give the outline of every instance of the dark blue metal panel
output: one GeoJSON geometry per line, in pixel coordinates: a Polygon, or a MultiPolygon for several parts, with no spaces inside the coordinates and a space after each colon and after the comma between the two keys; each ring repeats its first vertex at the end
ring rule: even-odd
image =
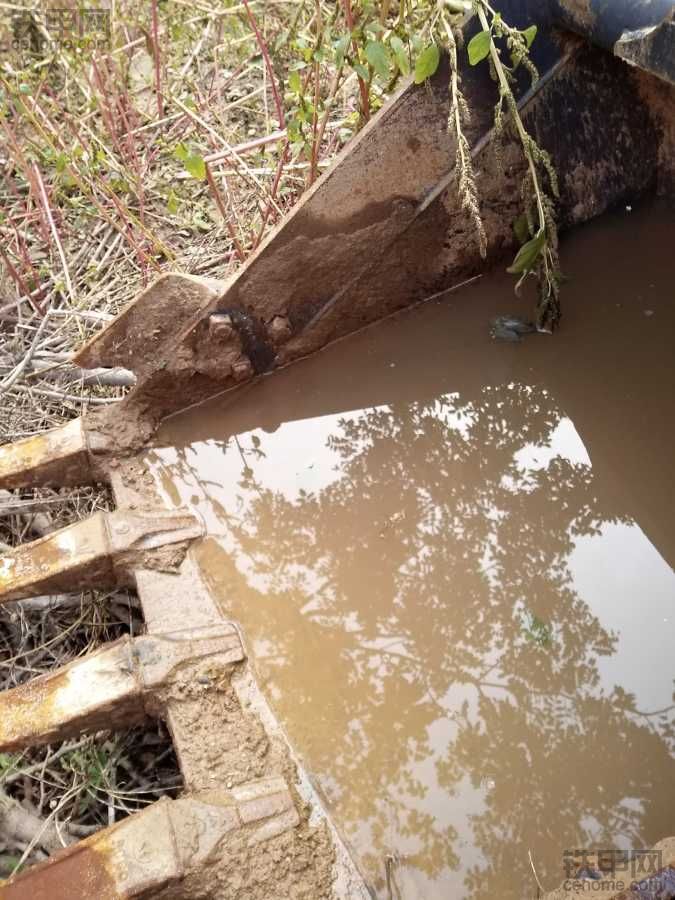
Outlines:
{"type": "MultiPolygon", "coordinates": [[[[587,0],[581,3],[576,0],[555,0],[551,5],[552,22],[569,27],[610,50],[624,32],[654,27],[662,22],[675,8],[674,0],[587,0]]],[[[547,4],[537,3],[541,7],[547,4]]]]}

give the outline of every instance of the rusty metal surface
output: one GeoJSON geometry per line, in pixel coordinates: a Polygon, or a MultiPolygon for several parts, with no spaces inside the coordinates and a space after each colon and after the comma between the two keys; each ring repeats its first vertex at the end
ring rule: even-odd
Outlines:
{"type": "Polygon", "coordinates": [[[37,484],[46,485],[82,484],[92,480],[92,467],[86,433],[81,419],[75,419],[65,425],[17,442],[0,447],[0,487],[9,489],[31,487],[37,484]]]}
{"type": "MultiPolygon", "coordinates": [[[[188,796],[170,808],[177,811],[170,821],[173,857],[164,849],[162,804],[62,853],[45,864],[0,885],[0,897],[125,897],[154,895],[189,875],[202,859],[195,853],[190,821],[197,793],[208,791],[211,806],[216,791],[218,812],[209,807],[208,822],[225,815],[234,843],[231,854],[221,845],[218,858],[245,871],[257,865],[258,846],[281,841],[285,852],[304,858],[311,846],[312,859],[284,875],[289,890],[301,881],[311,885],[310,895],[366,899],[369,893],[345,846],[251,676],[237,626],[225,620],[185,554],[190,542],[203,534],[203,526],[191,515],[158,505],[142,463],[137,458],[118,462],[109,472],[117,503],[126,508],[113,513],[98,512],[88,519],[3,555],[0,571],[0,601],[52,591],[135,582],[144,611],[148,635],[123,639],[0,696],[0,747],[7,751],[50,743],[96,730],[126,727],[151,716],[165,718],[171,732],[188,796]],[[145,828],[157,831],[157,842],[144,842],[145,828]],[[190,849],[189,859],[182,854],[181,833],[190,849]],[[146,850],[158,864],[146,865],[146,850]],[[73,880],[83,889],[81,895],[73,891],[73,880]],[[294,782],[292,795],[286,780],[290,774],[294,782]],[[228,799],[222,799],[223,784],[229,788],[228,799]]],[[[202,886],[208,869],[194,876],[202,886]]]]}
{"type": "MultiPolygon", "coordinates": [[[[217,393],[242,386],[261,374],[314,352],[332,341],[473,276],[511,252],[515,241],[511,225],[519,214],[523,163],[520,147],[506,140],[500,167],[492,154],[489,115],[496,95],[487,73],[471,69],[464,72],[464,88],[477,114],[472,133],[482,213],[488,238],[488,261],[481,260],[473,231],[458,197],[453,172],[455,146],[447,129],[448,69],[445,61],[427,86],[409,85],[376,115],[228,284],[176,274],[163,276],[79,352],[78,363],[89,366],[122,365],[135,369],[140,382],[116,408],[95,411],[86,420],[87,465],[102,472],[103,453],[128,453],[144,444],[165,415],[217,393]]],[[[540,57],[550,66],[536,90],[522,99],[525,123],[552,157],[562,185],[558,214],[563,227],[585,221],[629,197],[631,202],[655,188],[660,173],[671,166],[672,130],[665,121],[668,99],[650,96],[639,73],[610,55],[570,38],[557,44],[544,34],[540,57]]],[[[18,478],[39,478],[40,465],[26,464],[18,478]]],[[[61,465],[61,474],[71,480],[73,467],[61,465]]]]}
{"type": "Polygon", "coordinates": [[[56,742],[79,734],[86,730],[91,732],[104,728],[138,724],[145,716],[137,670],[133,663],[131,639],[126,638],[72,662],[68,665],[0,694],[0,747],[4,750],[13,750],[56,742]]]}
{"type": "Polygon", "coordinates": [[[53,856],[47,861],[0,885],[0,900],[114,900],[152,895],[169,884],[178,882],[207,862],[216,847],[232,832],[244,835],[252,845],[297,826],[299,820],[286,782],[281,778],[267,778],[215,793],[176,800],[163,800],[53,856]]]}
{"type": "Polygon", "coordinates": [[[72,590],[88,587],[98,584],[112,586],[114,580],[104,513],[98,512],[87,519],[57,531],[41,539],[5,552],[0,559],[0,602],[12,601],[47,593],[72,590]]]}
{"type": "Polygon", "coordinates": [[[0,558],[0,603],[52,593],[98,587],[133,584],[131,568],[174,569],[183,559],[188,542],[203,535],[203,525],[190,513],[182,511],[155,510],[142,512],[120,511],[109,513],[99,511],[87,518],[38,540],[7,551],[0,558]]]}
{"type": "Polygon", "coordinates": [[[131,301],[123,311],[97,335],[80,349],[75,358],[75,363],[86,368],[122,365],[124,359],[137,375],[142,377],[163,364],[166,352],[171,348],[183,329],[226,289],[227,283],[213,279],[206,279],[180,273],[168,273],[160,277],[131,301]]]}
{"type": "Polygon", "coordinates": [[[187,662],[194,664],[215,658],[220,666],[241,662],[245,657],[238,633],[233,626],[224,623],[210,628],[184,629],[179,632],[122,639],[75,660],[61,668],[0,694],[0,749],[5,751],[51,743],[95,730],[128,727],[141,721],[149,714],[157,716],[163,713],[162,690],[170,684],[187,662]]]}

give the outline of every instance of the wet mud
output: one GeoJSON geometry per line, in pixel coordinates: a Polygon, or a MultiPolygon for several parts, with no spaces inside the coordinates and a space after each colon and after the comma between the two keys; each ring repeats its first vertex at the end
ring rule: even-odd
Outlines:
{"type": "Polygon", "coordinates": [[[675,492],[672,475],[675,306],[674,217],[665,211],[624,209],[572,234],[563,245],[564,319],[558,335],[528,335],[521,343],[498,343],[488,336],[492,316],[531,311],[531,297],[513,298],[511,278],[500,274],[372,327],[239,393],[210,401],[166,422],[146,460],[166,497],[203,515],[209,534],[190,551],[225,614],[240,623],[263,689],[379,898],[535,898],[530,853],[545,890],[556,888],[565,876],[565,852],[580,847],[643,849],[674,832],[675,492]]]}

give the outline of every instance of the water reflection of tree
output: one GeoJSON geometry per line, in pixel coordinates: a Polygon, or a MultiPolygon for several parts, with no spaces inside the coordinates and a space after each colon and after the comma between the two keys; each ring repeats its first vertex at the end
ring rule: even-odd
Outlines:
{"type": "Polygon", "coordinates": [[[240,487],[244,502],[239,515],[228,514],[228,550],[210,576],[233,602],[233,612],[275,643],[265,660],[280,713],[292,710],[292,720],[308,723],[310,765],[335,783],[341,816],[348,822],[369,822],[370,866],[377,866],[398,840],[417,849],[408,860],[432,878],[459,864],[455,833],[419,807],[427,789],[415,766],[432,754],[429,728],[440,720],[449,721],[451,738],[435,770],[449,803],[463,777],[487,788],[483,810],[471,819],[474,838],[486,861],[468,871],[466,887],[470,897],[509,896],[500,878],[512,871],[523,886],[531,884],[527,848],[538,848],[538,867],[554,881],[561,876],[561,834],[575,847],[591,822],[608,843],[621,834],[637,845],[660,838],[667,821],[668,794],[654,786],[673,782],[672,731],[665,716],[646,716],[636,710],[634,698],[618,690],[608,695],[599,682],[598,657],[613,653],[615,642],[573,587],[568,566],[575,536],[594,534],[603,523],[621,519],[621,510],[600,506],[589,467],[556,457],[546,467],[523,469],[513,455],[526,444],[546,445],[561,416],[543,390],[514,386],[482,389],[475,396],[375,409],[343,421],[328,443],[340,458],[340,477],[322,489],[290,500],[255,483],[255,454],[250,454],[240,487]],[[447,694],[461,685],[463,703],[449,703],[447,694]],[[396,796],[397,818],[394,826],[386,792],[396,796]],[[527,627],[532,621],[546,624],[542,632],[527,627]]]}

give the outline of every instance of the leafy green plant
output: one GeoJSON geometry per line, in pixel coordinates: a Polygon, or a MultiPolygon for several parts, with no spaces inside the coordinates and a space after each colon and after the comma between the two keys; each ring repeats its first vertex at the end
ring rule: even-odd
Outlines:
{"type": "Polygon", "coordinates": [[[314,20],[315,40],[297,36],[291,42],[296,58],[287,84],[292,110],[288,126],[291,145],[296,155],[306,154],[313,161],[311,181],[315,175],[317,148],[324,130],[316,125],[324,120],[340,84],[351,74],[357,77],[360,98],[359,119],[363,124],[401,77],[412,73],[416,84],[423,85],[437,70],[444,51],[450,62],[450,107],[448,127],[456,139],[455,181],[463,209],[472,221],[482,256],[487,252],[487,239],[480,212],[480,201],[466,128],[471,112],[461,89],[460,54],[464,49],[470,65],[488,64],[499,95],[494,111],[496,140],[500,140],[508,123],[513,127],[528,168],[521,188],[523,212],[515,228],[521,247],[508,271],[517,276],[516,292],[530,275],[538,281],[539,296],[535,318],[538,330],[552,331],[560,318],[559,291],[561,281],[553,200],[558,194],[557,178],[549,157],[523,126],[514,91],[517,70],[521,67],[528,72],[534,85],[539,75],[528,53],[538,33],[535,25],[520,30],[509,25],[487,0],[401,0],[397,5],[388,0],[344,0],[329,21],[321,18],[319,2],[314,20]],[[320,91],[320,66],[329,61],[336,72],[326,97],[320,91]],[[462,45],[464,25],[474,17],[481,28],[463,49],[462,45]]]}
{"type": "Polygon", "coordinates": [[[551,644],[553,639],[553,631],[550,625],[546,623],[531,612],[527,612],[522,626],[524,635],[528,641],[544,649],[548,648],[551,644]]]}
{"type": "Polygon", "coordinates": [[[0,782],[7,773],[13,770],[16,765],[17,760],[17,756],[14,754],[0,753],[0,782]]]}
{"type": "Polygon", "coordinates": [[[201,181],[206,180],[206,164],[204,158],[195,152],[190,152],[186,146],[181,142],[176,147],[174,151],[174,155],[183,165],[185,170],[191,177],[201,181]]]}
{"type": "Polygon", "coordinates": [[[559,292],[561,277],[557,248],[557,232],[552,201],[544,189],[544,179],[547,178],[552,194],[557,197],[558,193],[557,177],[548,154],[539,146],[524,127],[513,91],[514,72],[521,64],[526,67],[534,84],[539,74],[527,54],[536,36],[536,27],[532,26],[522,32],[511,27],[483,0],[474,0],[474,8],[483,29],[468,44],[471,63],[471,44],[479,40],[479,50],[473,54],[477,62],[489,55],[492,70],[499,87],[499,99],[495,114],[495,123],[499,132],[506,107],[519,139],[529,168],[522,190],[524,200],[528,239],[524,242],[508,271],[519,276],[516,291],[530,273],[538,279],[539,289],[536,323],[540,330],[552,330],[560,318],[559,292]],[[511,66],[504,64],[496,39],[503,39],[510,54],[511,66]]]}

